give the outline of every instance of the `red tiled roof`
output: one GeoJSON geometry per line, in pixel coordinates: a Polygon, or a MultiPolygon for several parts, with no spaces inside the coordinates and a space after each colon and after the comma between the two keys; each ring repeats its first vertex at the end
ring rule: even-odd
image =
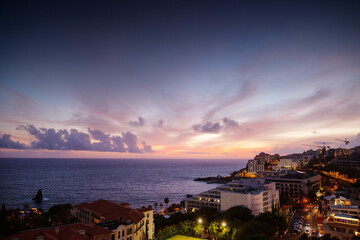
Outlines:
{"type": "Polygon", "coordinates": [[[18,233],[11,236],[10,239],[17,238],[20,240],[35,240],[37,236],[44,236],[44,240],[90,240],[94,239],[94,237],[105,234],[109,234],[113,233],[109,230],[100,226],[81,223],[77,223],[75,224],[63,225],[55,227],[47,228],[36,229],[18,233]],[[79,233],[79,230],[85,230],[85,235],[79,233]],[[59,229],[58,233],[55,232],[57,227],[59,229]]]}
{"type": "Polygon", "coordinates": [[[154,210],[151,208],[139,208],[141,209],[137,209],[143,212],[152,211],[154,210]]]}
{"type": "Polygon", "coordinates": [[[117,220],[120,218],[124,221],[128,221],[129,220],[134,223],[138,223],[140,221],[144,218],[144,214],[141,211],[122,206],[122,205],[112,202],[105,200],[101,199],[91,203],[84,203],[77,205],[76,205],[72,207],[81,210],[82,207],[100,214],[105,219],[100,222],[103,222],[117,220]]]}

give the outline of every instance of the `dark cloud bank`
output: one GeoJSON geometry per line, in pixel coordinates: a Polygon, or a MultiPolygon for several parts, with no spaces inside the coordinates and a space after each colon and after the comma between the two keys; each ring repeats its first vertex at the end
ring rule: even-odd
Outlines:
{"type": "Polygon", "coordinates": [[[146,153],[153,152],[152,147],[143,141],[142,144],[143,148],[141,150],[137,144],[138,141],[137,136],[128,131],[121,134],[121,136],[111,136],[99,130],[88,129],[88,133],[81,132],[75,129],[71,129],[70,131],[64,129],[56,131],[55,129],[37,128],[30,124],[28,125],[20,125],[17,129],[26,131],[31,135],[37,139],[31,142],[29,147],[20,142],[11,140],[11,134],[0,134],[0,148],[17,149],[36,149],[59,150],[82,150],[89,151],[112,152],[146,153]]]}

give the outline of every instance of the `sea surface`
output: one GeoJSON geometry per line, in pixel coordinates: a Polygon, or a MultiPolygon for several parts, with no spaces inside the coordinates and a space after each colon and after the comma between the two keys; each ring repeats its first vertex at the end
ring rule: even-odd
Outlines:
{"type": "Polygon", "coordinates": [[[33,207],[42,208],[46,210],[53,205],[68,203],[73,204],[104,199],[120,203],[125,202],[130,203],[132,207],[138,207],[164,203],[164,198],[168,196],[170,203],[178,203],[185,198],[186,194],[196,194],[218,186],[214,184],[192,181],[198,177],[204,177],[221,175],[225,176],[246,166],[246,160],[188,160],[121,159],[10,159],[0,158],[0,204],[5,203],[6,208],[21,208],[26,203],[33,207]],[[45,200],[40,204],[35,203],[32,199],[41,188],[45,200]]]}

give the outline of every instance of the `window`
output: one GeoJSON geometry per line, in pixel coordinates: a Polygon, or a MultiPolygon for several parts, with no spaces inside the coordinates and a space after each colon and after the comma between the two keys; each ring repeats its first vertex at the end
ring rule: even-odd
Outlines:
{"type": "Polygon", "coordinates": [[[125,235],[125,232],[123,228],[122,233],[122,237],[126,236],[125,235]]]}
{"type": "Polygon", "coordinates": [[[118,238],[120,238],[120,230],[118,233],[118,238]]]}
{"type": "Polygon", "coordinates": [[[128,228],[127,231],[127,235],[131,234],[132,232],[132,228],[128,228]]]}

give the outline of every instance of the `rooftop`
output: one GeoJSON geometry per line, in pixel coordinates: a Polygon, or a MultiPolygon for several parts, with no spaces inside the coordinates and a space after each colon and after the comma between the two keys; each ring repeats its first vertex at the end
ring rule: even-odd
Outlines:
{"type": "Polygon", "coordinates": [[[91,203],[84,203],[77,205],[73,206],[73,208],[81,210],[83,208],[90,210],[99,214],[104,218],[101,222],[106,222],[113,221],[121,219],[122,222],[126,222],[130,221],[133,223],[137,223],[143,219],[144,215],[142,211],[133,209],[127,206],[125,206],[112,202],[105,200],[101,199],[91,203]]]}
{"type": "Polygon", "coordinates": [[[36,237],[44,236],[44,240],[90,240],[95,239],[95,237],[100,235],[107,234],[111,234],[111,231],[107,229],[100,226],[81,223],[77,223],[75,224],[64,225],[47,228],[43,228],[26,231],[22,232],[12,235],[10,239],[31,240],[36,239],[36,237]]]}

